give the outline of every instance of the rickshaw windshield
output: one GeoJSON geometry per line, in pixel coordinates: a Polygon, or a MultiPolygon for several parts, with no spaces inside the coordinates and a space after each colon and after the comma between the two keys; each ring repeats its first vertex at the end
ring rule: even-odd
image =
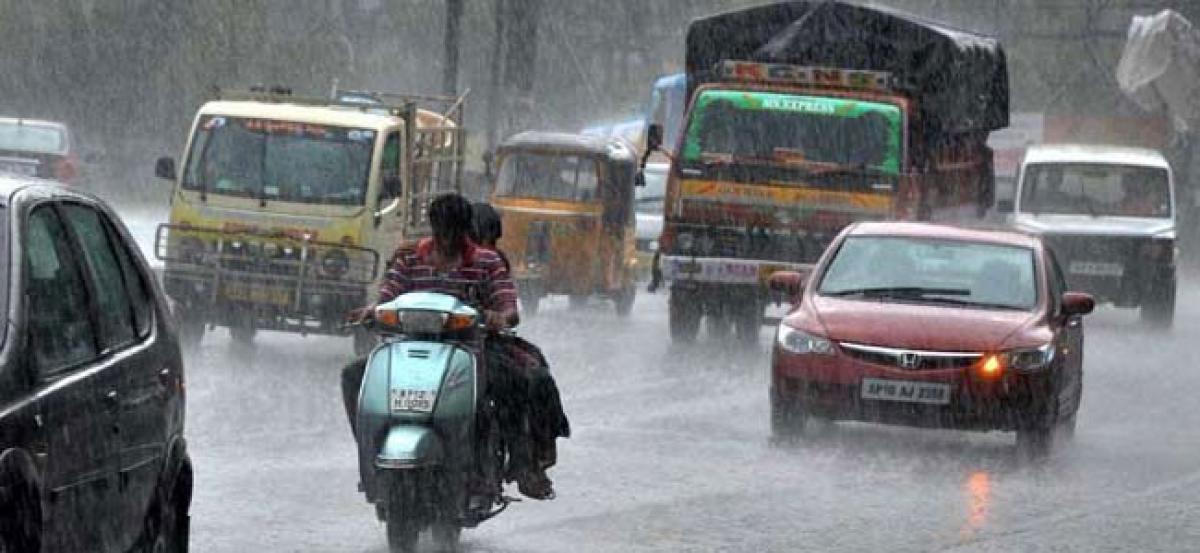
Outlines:
{"type": "Polygon", "coordinates": [[[597,195],[598,176],[597,163],[594,158],[576,155],[563,155],[528,153],[510,153],[504,157],[498,175],[495,193],[499,196],[575,201],[593,201],[597,195]]]}

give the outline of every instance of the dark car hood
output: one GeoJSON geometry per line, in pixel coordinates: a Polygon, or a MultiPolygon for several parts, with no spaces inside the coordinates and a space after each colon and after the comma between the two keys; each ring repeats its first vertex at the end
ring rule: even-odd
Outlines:
{"type": "Polygon", "coordinates": [[[1036,320],[1036,313],[1029,311],[979,309],[864,300],[839,299],[813,295],[809,307],[823,326],[827,337],[836,342],[848,342],[889,347],[941,351],[993,351],[1001,347],[1009,336],[1032,325],[1036,320]]]}

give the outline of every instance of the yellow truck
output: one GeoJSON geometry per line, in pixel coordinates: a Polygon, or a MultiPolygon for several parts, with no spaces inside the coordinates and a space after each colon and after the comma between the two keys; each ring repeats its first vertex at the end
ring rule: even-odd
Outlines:
{"type": "MultiPolygon", "coordinates": [[[[169,157],[157,160],[156,175],[173,183],[169,221],[156,229],[155,254],[163,262],[163,286],[174,302],[183,343],[195,345],[209,328],[228,327],[235,342],[250,343],[258,329],[333,336],[346,332],[341,324],[346,311],[371,301],[390,254],[401,241],[429,234],[424,210],[435,194],[459,190],[466,134],[461,125],[464,99],[333,90],[330,98],[304,97],[279,88],[223,92],[199,108],[179,166],[169,157]]],[[[367,337],[355,336],[356,350],[368,346],[367,337]]]]}

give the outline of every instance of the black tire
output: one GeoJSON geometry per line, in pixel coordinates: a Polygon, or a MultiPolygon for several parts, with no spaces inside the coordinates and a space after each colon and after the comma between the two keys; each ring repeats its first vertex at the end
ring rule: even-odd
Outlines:
{"type": "Polygon", "coordinates": [[[1176,282],[1172,279],[1160,283],[1155,286],[1144,301],[1140,309],[1140,317],[1143,323],[1152,328],[1165,330],[1172,327],[1174,318],[1176,303],[1176,282]]]}
{"type": "Polygon", "coordinates": [[[34,494],[25,486],[8,484],[10,485],[0,485],[0,553],[36,552],[41,550],[41,515],[34,494]]]}
{"type": "Polygon", "coordinates": [[[777,445],[784,445],[798,442],[806,436],[810,417],[806,410],[798,401],[782,398],[771,392],[770,399],[770,411],[771,443],[777,445]]]}
{"type": "Polygon", "coordinates": [[[748,305],[743,307],[736,312],[733,318],[733,323],[735,335],[738,343],[748,347],[757,345],[760,337],[762,326],[763,308],[756,302],[750,302],[748,305]]]}
{"type": "Polygon", "coordinates": [[[1049,456],[1052,450],[1054,434],[1053,427],[1036,425],[1016,430],[1016,451],[1021,460],[1035,462],[1043,460],[1049,456]]]}
{"type": "Polygon", "coordinates": [[[458,553],[460,549],[461,526],[455,522],[449,521],[444,521],[436,523],[432,527],[431,532],[435,550],[440,553],[458,553]]]}
{"type": "Polygon", "coordinates": [[[630,285],[618,293],[614,300],[614,305],[617,316],[623,318],[630,315],[636,298],[636,285],[630,285]]]}
{"type": "Polygon", "coordinates": [[[695,302],[695,298],[690,294],[679,292],[672,290],[668,299],[669,314],[669,326],[671,338],[674,343],[686,344],[694,342],[698,333],[700,321],[700,311],[695,302]]]}
{"type": "Polygon", "coordinates": [[[161,492],[154,511],[148,518],[147,528],[150,541],[148,549],[149,553],[187,553],[189,543],[188,505],[190,501],[190,477],[181,476],[179,481],[175,483],[175,490],[169,493],[161,492]]]}
{"type": "Polygon", "coordinates": [[[387,511],[386,529],[389,553],[416,553],[421,525],[406,515],[404,509],[397,505],[390,505],[387,511]]]}

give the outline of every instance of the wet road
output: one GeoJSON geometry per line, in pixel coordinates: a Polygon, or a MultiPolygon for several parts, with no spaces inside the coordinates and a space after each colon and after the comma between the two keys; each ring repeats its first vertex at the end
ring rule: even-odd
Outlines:
{"type": "MultiPolygon", "coordinates": [[[[559,299],[522,327],[522,334],[544,347],[559,380],[576,435],[560,445],[560,466],[551,471],[560,497],[551,503],[524,502],[463,537],[467,551],[794,551],[798,550],[979,551],[1187,551],[1200,545],[1200,373],[1194,352],[1200,292],[1183,291],[1176,329],[1165,336],[1140,330],[1135,313],[1104,309],[1087,320],[1085,395],[1075,441],[1039,467],[1016,462],[1012,434],[976,434],[843,424],[828,427],[810,444],[780,449],[767,444],[767,329],[756,351],[702,343],[685,351],[670,346],[666,338],[665,296],[640,296],[632,318],[618,322],[609,305],[598,302],[574,311],[559,299]]],[[[386,552],[384,529],[357,492],[354,453],[337,390],[339,367],[350,358],[350,342],[342,339],[261,333],[252,349],[238,348],[218,329],[188,361],[188,436],[196,470],[192,548],[203,552],[279,551],[386,552]]],[[[154,227],[134,220],[131,226],[143,241],[154,227]]]]}

